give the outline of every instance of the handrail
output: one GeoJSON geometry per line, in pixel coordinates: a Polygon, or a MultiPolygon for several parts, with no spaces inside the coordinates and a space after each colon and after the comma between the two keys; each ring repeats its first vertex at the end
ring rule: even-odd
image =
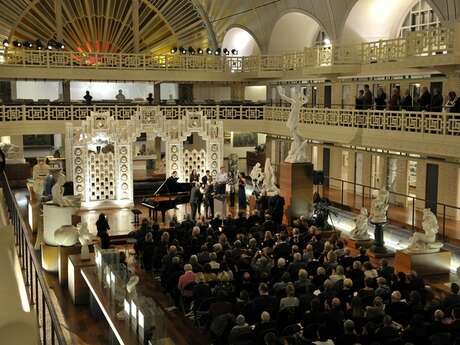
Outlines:
{"type": "Polygon", "coordinates": [[[37,321],[40,326],[40,320],[42,332],[41,341],[43,345],[50,343],[55,345],[55,338],[59,345],[67,345],[62,328],[51,298],[48,285],[42,272],[40,261],[37,257],[35,250],[30,237],[32,231],[28,223],[24,220],[14,195],[10,187],[5,171],[0,171],[0,182],[3,188],[6,201],[15,235],[16,243],[19,249],[18,254],[23,271],[30,304],[35,306],[37,321]],[[47,318],[47,311],[51,321],[50,329],[52,333],[47,336],[48,329],[46,324],[47,318]]]}
{"type": "MultiPolygon", "coordinates": [[[[456,113],[437,112],[403,111],[363,109],[307,108],[302,108],[300,114],[300,123],[307,125],[334,126],[332,127],[380,130],[408,133],[417,133],[443,136],[447,137],[460,136],[460,114],[456,113]]],[[[145,105],[129,105],[125,104],[117,105],[75,105],[6,105],[0,106],[0,123],[23,121],[77,121],[86,119],[92,111],[109,111],[117,120],[124,120],[131,119],[145,105]]],[[[291,108],[283,107],[253,105],[249,106],[237,105],[216,105],[208,106],[198,105],[178,106],[161,106],[152,110],[154,113],[158,108],[167,119],[180,119],[185,117],[187,111],[203,111],[204,115],[211,119],[232,120],[257,120],[286,122],[291,108]]]]}
{"type": "MultiPolygon", "coordinates": [[[[364,205],[365,193],[365,188],[369,189],[369,198],[371,198],[372,191],[378,191],[379,188],[366,185],[355,182],[329,176],[324,176],[324,180],[331,180],[340,182],[341,186],[340,190],[341,192],[341,198],[340,202],[335,202],[340,205],[344,207],[344,185],[347,184],[354,186],[353,190],[353,194],[356,195],[356,187],[362,187],[361,199],[362,197],[362,206],[364,205]]],[[[412,223],[410,224],[413,230],[417,229],[416,228],[416,208],[415,201],[426,202],[426,199],[411,195],[397,192],[389,190],[389,194],[393,195],[412,199],[412,223]]],[[[442,208],[443,211],[442,216],[442,237],[444,241],[448,238],[446,231],[446,212],[448,208],[455,210],[460,210],[460,206],[455,206],[440,202],[436,202],[436,206],[442,208]]]]}
{"type": "Polygon", "coordinates": [[[301,71],[306,68],[327,66],[382,63],[402,61],[406,58],[444,54],[449,54],[454,51],[456,30],[450,27],[439,27],[430,30],[413,32],[402,38],[375,41],[352,45],[336,45],[306,48],[302,51],[273,55],[240,56],[190,55],[158,55],[142,54],[41,50],[34,50],[26,48],[9,48],[4,51],[1,65],[12,66],[58,68],[70,68],[115,69],[165,71],[201,71],[233,73],[301,71]]]}

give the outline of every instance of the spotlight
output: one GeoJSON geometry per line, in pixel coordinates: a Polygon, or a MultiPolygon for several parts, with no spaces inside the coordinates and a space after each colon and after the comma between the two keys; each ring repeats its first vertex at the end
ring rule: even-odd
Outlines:
{"type": "Polygon", "coordinates": [[[189,47],[188,50],[189,54],[194,55],[195,55],[196,52],[194,48],[193,47],[189,47]]]}
{"type": "Polygon", "coordinates": [[[62,49],[62,51],[65,47],[66,46],[62,43],[58,43],[57,41],[56,46],[57,49],[62,49]]]}
{"type": "Polygon", "coordinates": [[[35,44],[37,48],[37,50],[42,50],[43,46],[42,42],[40,40],[36,40],[35,44]]]}
{"type": "Polygon", "coordinates": [[[16,40],[14,41],[13,42],[13,46],[16,47],[21,47],[22,45],[22,43],[16,40]]]}
{"type": "Polygon", "coordinates": [[[25,41],[24,43],[23,41],[23,46],[27,48],[32,48],[33,46],[33,44],[29,41],[25,41]]]}
{"type": "Polygon", "coordinates": [[[8,39],[4,39],[2,45],[3,43],[3,47],[6,48],[9,46],[9,42],[8,39]]]}
{"type": "Polygon", "coordinates": [[[212,55],[213,52],[211,48],[207,48],[206,52],[208,55],[212,55]]]}
{"type": "Polygon", "coordinates": [[[232,49],[231,52],[233,55],[238,55],[238,50],[236,49],[232,49]]]}
{"type": "Polygon", "coordinates": [[[52,40],[48,41],[47,45],[47,49],[50,50],[52,50],[54,48],[55,44],[56,43],[52,40]]]}
{"type": "Polygon", "coordinates": [[[197,54],[202,55],[203,53],[203,49],[202,48],[198,48],[197,50],[197,54]]]}
{"type": "Polygon", "coordinates": [[[221,48],[217,48],[214,53],[216,56],[220,55],[221,53],[221,48]]]}
{"type": "Polygon", "coordinates": [[[177,47],[174,47],[170,50],[171,54],[175,54],[177,51],[177,47]]]}
{"type": "Polygon", "coordinates": [[[180,47],[179,50],[181,54],[185,55],[187,51],[186,50],[184,47],[180,47]]]}
{"type": "Polygon", "coordinates": [[[226,47],[225,49],[224,47],[223,52],[225,55],[229,55],[230,53],[230,52],[226,47]]]}

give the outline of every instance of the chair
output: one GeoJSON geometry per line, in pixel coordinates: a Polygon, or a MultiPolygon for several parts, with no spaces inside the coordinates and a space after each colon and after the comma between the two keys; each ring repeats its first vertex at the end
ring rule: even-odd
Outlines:
{"type": "Polygon", "coordinates": [[[210,312],[210,306],[217,301],[215,297],[211,297],[206,299],[205,299],[200,302],[193,308],[194,316],[194,323],[196,327],[202,328],[208,324],[210,312]]]}

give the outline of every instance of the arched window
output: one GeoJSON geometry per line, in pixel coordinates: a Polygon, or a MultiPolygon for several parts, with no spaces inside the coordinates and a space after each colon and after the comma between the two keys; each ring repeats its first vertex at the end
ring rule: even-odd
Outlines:
{"type": "Polygon", "coordinates": [[[432,29],[440,26],[440,20],[426,0],[418,0],[417,2],[411,9],[407,15],[401,27],[399,34],[400,37],[404,37],[408,32],[415,31],[422,31],[432,29]]]}

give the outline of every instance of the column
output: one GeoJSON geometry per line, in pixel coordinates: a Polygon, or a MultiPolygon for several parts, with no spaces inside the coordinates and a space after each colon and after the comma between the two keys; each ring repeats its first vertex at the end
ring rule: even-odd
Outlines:
{"type": "Polygon", "coordinates": [[[68,80],[63,80],[61,84],[62,91],[60,97],[64,103],[70,103],[71,101],[70,85],[70,81],[68,80]]]}
{"type": "Polygon", "coordinates": [[[244,101],[245,97],[245,86],[241,83],[232,83],[231,86],[231,100],[234,101],[244,101]]]}
{"type": "Polygon", "coordinates": [[[157,106],[158,105],[161,103],[161,83],[154,83],[154,93],[153,91],[154,97],[154,102],[157,106]]]}
{"type": "MultiPolygon", "coordinates": [[[[342,178],[344,181],[355,182],[355,153],[354,151],[346,150],[342,150],[342,178]]],[[[355,187],[354,184],[350,183],[344,183],[344,190],[353,191],[355,187]]]]}
{"type": "Polygon", "coordinates": [[[336,179],[342,179],[342,149],[334,147],[330,147],[330,165],[329,176],[331,177],[330,182],[330,187],[333,188],[341,190],[341,182],[336,179]]]}
{"type": "Polygon", "coordinates": [[[7,80],[2,80],[4,81],[0,81],[0,101],[4,103],[10,102],[12,98],[12,94],[11,81],[7,80]]]}
{"type": "Polygon", "coordinates": [[[426,186],[426,169],[427,163],[425,160],[421,160],[417,162],[416,175],[416,197],[423,200],[417,200],[416,203],[416,208],[420,210],[424,209],[425,208],[426,186]]]}
{"type": "MultiPolygon", "coordinates": [[[[449,205],[456,206],[460,205],[460,168],[453,164],[443,163],[439,163],[438,195],[438,203],[449,205]]],[[[446,208],[446,212],[447,218],[458,220],[460,219],[460,212],[452,208],[446,208]]],[[[437,211],[439,216],[443,214],[443,206],[438,205],[437,211]]]]}

